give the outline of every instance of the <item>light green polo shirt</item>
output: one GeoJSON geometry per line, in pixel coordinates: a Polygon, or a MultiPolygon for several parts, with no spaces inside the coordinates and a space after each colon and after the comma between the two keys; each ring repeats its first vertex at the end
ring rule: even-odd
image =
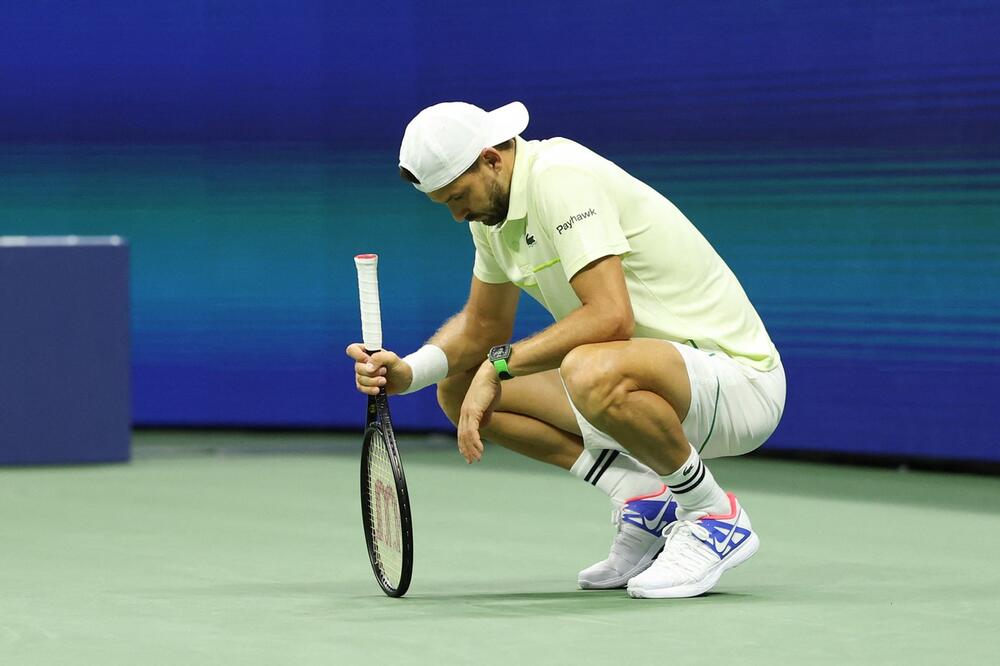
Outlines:
{"type": "Polygon", "coordinates": [[[559,321],[581,305],[569,280],[589,263],[606,256],[620,255],[635,317],[635,336],[664,339],[724,353],[749,366],[766,372],[776,366],[779,356],[760,318],[734,274],[697,229],[669,200],[613,163],[571,140],[560,138],[529,142],[517,137],[508,215],[503,224],[491,228],[478,222],[469,222],[476,249],[474,276],[487,283],[513,282],[541,303],[559,321]]]}

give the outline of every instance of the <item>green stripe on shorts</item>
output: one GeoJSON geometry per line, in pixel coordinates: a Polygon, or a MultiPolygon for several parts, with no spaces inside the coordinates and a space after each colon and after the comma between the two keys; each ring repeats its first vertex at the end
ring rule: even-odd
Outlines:
{"type": "Polygon", "coordinates": [[[720,391],[720,382],[718,376],[716,378],[716,385],[715,405],[709,431],[706,437],[698,449],[699,456],[713,433],[718,410],[720,391]]]}

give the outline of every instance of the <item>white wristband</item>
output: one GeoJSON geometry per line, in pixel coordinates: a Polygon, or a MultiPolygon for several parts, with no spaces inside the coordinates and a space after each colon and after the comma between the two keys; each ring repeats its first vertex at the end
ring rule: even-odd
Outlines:
{"type": "Polygon", "coordinates": [[[400,394],[407,394],[417,391],[427,386],[437,383],[447,377],[448,371],[448,360],[444,351],[438,346],[427,344],[401,359],[411,367],[413,377],[409,387],[400,394]]]}

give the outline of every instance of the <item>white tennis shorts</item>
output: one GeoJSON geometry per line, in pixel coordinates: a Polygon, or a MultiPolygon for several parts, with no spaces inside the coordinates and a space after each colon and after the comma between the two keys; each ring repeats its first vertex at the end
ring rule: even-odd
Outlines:
{"type": "MultiPolygon", "coordinates": [[[[692,399],[688,413],[681,424],[689,441],[704,459],[746,454],[762,445],[778,426],[784,407],[786,387],[784,370],[780,363],[768,372],[759,371],[740,363],[720,352],[705,351],[670,341],[663,342],[672,345],[682,354],[691,386],[692,399]]],[[[570,400],[587,449],[615,449],[626,450],[612,438],[585,420],[570,400]]]]}

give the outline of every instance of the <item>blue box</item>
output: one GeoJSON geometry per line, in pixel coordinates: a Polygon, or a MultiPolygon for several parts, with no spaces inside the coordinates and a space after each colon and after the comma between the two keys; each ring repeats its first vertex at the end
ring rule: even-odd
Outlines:
{"type": "Polygon", "coordinates": [[[0,465],[120,462],[129,460],[131,430],[129,308],[129,247],[121,237],[0,237],[0,465]]]}

